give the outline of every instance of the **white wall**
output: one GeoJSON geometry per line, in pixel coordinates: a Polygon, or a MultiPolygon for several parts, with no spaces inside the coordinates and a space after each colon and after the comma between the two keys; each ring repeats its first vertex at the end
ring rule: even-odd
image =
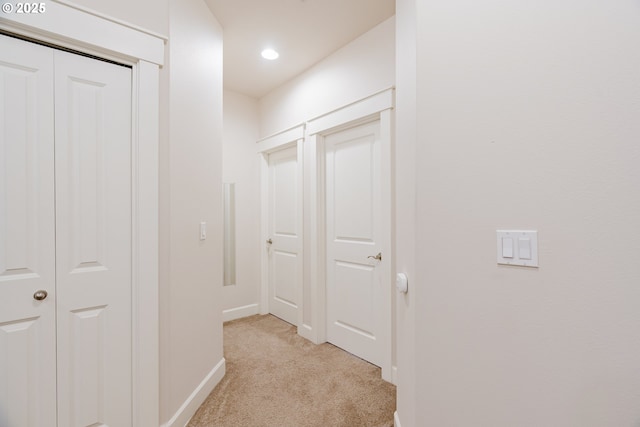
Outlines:
{"type": "Polygon", "coordinates": [[[398,370],[396,381],[397,389],[397,414],[401,416],[401,426],[416,426],[415,420],[416,400],[415,377],[416,364],[415,355],[415,298],[418,291],[415,280],[415,239],[416,145],[417,133],[416,110],[416,27],[415,0],[396,0],[396,93],[395,180],[395,272],[406,274],[409,279],[409,292],[405,294],[396,294],[396,363],[398,370]]]}
{"type": "MultiPolygon", "coordinates": [[[[404,372],[399,395],[404,397],[407,375],[416,375],[415,424],[400,415],[402,426],[636,426],[640,424],[640,317],[637,310],[640,299],[640,49],[640,4],[635,0],[561,0],[550,2],[461,1],[417,1],[417,117],[419,141],[417,148],[416,266],[414,275],[416,372],[404,372]],[[496,266],[495,230],[501,228],[539,229],[540,269],[496,266]]],[[[398,58],[401,67],[411,63],[410,51],[398,58]]],[[[411,1],[397,11],[410,14],[411,1]]],[[[398,17],[399,23],[411,17],[398,17]]]]}
{"type": "Polygon", "coordinates": [[[258,139],[258,101],[252,98],[232,91],[224,91],[223,181],[235,183],[236,209],[236,281],[234,285],[223,287],[223,308],[226,320],[258,313],[260,286],[260,251],[263,246],[260,243],[260,166],[256,143],[258,139]]]}
{"type": "Polygon", "coordinates": [[[260,136],[265,137],[284,130],[368,96],[375,92],[392,87],[395,82],[395,20],[393,16],[292,80],[260,99],[259,103],[260,121],[260,136]]]}
{"type": "Polygon", "coordinates": [[[168,36],[168,4],[169,0],[111,0],[107,1],[85,0],[60,0],[61,3],[74,5],[82,9],[94,11],[102,15],[131,24],[135,26],[163,36],[168,36]]]}
{"type": "Polygon", "coordinates": [[[202,0],[170,0],[170,39],[168,49],[168,67],[163,70],[163,102],[160,161],[160,215],[161,363],[161,422],[182,427],[224,373],[222,338],[222,160],[222,29],[202,0]],[[206,220],[208,236],[205,241],[199,241],[199,224],[206,220]]]}

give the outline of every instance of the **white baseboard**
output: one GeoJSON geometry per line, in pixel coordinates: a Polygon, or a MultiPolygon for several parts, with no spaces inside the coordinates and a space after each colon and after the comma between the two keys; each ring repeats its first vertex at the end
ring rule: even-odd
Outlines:
{"type": "Polygon", "coordinates": [[[195,413],[218,383],[221,381],[225,374],[225,360],[223,357],[220,362],[215,366],[200,384],[186,400],[170,420],[161,427],[182,427],[186,426],[195,413]]]}
{"type": "Polygon", "coordinates": [[[394,427],[401,427],[401,425],[398,413],[396,410],[394,413],[394,427]]]}
{"type": "Polygon", "coordinates": [[[259,309],[258,304],[251,304],[245,306],[233,308],[231,309],[223,310],[223,322],[239,319],[245,317],[251,316],[259,313],[259,309]]]}
{"type": "Polygon", "coordinates": [[[312,329],[310,326],[303,324],[302,326],[297,328],[297,333],[302,337],[308,340],[313,342],[314,340],[314,334],[312,329]]]}

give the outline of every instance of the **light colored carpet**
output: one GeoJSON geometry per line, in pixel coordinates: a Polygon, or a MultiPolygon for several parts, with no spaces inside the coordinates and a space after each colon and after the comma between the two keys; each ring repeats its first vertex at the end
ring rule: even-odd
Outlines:
{"type": "Polygon", "coordinates": [[[382,427],[393,426],[393,414],[395,410],[395,386],[380,379],[380,369],[328,343],[315,345],[297,335],[293,326],[271,315],[258,315],[226,323],[224,327],[226,375],[202,405],[189,423],[188,427],[220,426],[227,427],[382,427]]]}

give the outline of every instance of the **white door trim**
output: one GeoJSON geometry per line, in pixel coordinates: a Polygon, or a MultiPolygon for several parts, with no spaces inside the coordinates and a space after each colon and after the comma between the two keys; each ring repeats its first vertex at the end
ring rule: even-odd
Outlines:
{"type": "Polygon", "coordinates": [[[305,126],[306,125],[302,124],[261,139],[257,141],[258,153],[268,153],[279,150],[291,145],[299,140],[304,138],[305,126]]]}
{"type": "Polygon", "coordinates": [[[139,30],[115,21],[51,1],[46,4],[46,12],[40,15],[14,14],[1,14],[0,19],[0,29],[7,32],[104,58],[131,65],[133,78],[132,109],[132,224],[133,348],[133,425],[142,427],[159,424],[158,270],[158,169],[159,109],[159,67],[164,61],[164,39],[139,30]]]}
{"type": "MultiPolygon", "coordinates": [[[[269,160],[269,154],[295,145],[297,149],[297,169],[298,182],[303,183],[303,161],[304,125],[300,125],[260,140],[256,143],[260,157],[261,191],[261,229],[260,233],[261,261],[261,276],[259,312],[266,315],[269,311],[269,273],[268,266],[269,262],[267,248],[265,243],[269,236],[269,160]]],[[[298,298],[298,320],[296,326],[299,334],[304,336],[302,333],[304,305],[302,281],[297,292],[298,298]]],[[[302,203],[303,199],[304,185],[300,185],[298,189],[299,216],[302,217],[303,207],[302,203]]],[[[304,243],[304,233],[301,220],[299,233],[304,243]]],[[[304,247],[300,256],[304,256],[304,247]]]]}
{"type": "Polygon", "coordinates": [[[395,88],[389,88],[333,111],[309,120],[306,125],[307,135],[311,136],[320,133],[324,133],[335,130],[346,125],[349,127],[353,126],[354,122],[360,121],[370,116],[374,116],[385,110],[394,109],[394,104],[395,88]]]}
{"type": "Polygon", "coordinates": [[[326,134],[345,128],[376,119],[380,120],[381,156],[382,162],[381,175],[382,221],[390,226],[389,233],[381,237],[381,246],[388,249],[389,271],[385,272],[387,286],[383,288],[388,294],[389,305],[381,315],[388,319],[383,335],[385,352],[382,365],[382,378],[392,382],[392,310],[394,294],[392,290],[394,271],[394,257],[392,245],[392,196],[393,180],[392,161],[394,88],[377,93],[362,100],[307,122],[304,155],[304,176],[305,200],[304,204],[305,238],[304,243],[305,263],[305,278],[304,291],[312,294],[311,321],[304,324],[307,338],[316,343],[326,342],[327,337],[326,328],[326,257],[325,196],[324,179],[325,164],[323,141],[326,134]]]}
{"type": "Polygon", "coordinates": [[[84,11],[70,5],[63,4],[55,0],[46,2],[46,11],[41,14],[0,14],[0,28],[10,27],[10,32],[53,44],[121,62],[127,59],[134,62],[144,61],[162,65],[164,61],[164,38],[159,36],[140,31],[127,24],[97,14],[84,11]]]}

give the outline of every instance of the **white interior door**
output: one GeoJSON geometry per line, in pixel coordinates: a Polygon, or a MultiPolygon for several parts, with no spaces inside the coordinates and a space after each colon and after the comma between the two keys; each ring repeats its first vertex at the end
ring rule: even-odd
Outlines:
{"type": "Polygon", "coordinates": [[[131,69],[59,51],[55,51],[56,229],[56,246],[58,349],[58,413],[60,426],[128,426],[132,424],[131,231],[131,69]]]}
{"type": "Polygon", "coordinates": [[[51,49],[0,35],[0,426],[56,426],[56,349],[55,312],[56,290],[55,284],[54,173],[53,53],[51,49]],[[35,300],[34,295],[39,289],[48,293],[45,299],[35,300]]]}
{"type": "Polygon", "coordinates": [[[380,124],[378,120],[325,136],[326,164],[326,241],[327,269],[326,273],[327,289],[327,337],[328,341],[378,366],[382,366],[387,344],[385,322],[391,321],[385,314],[390,306],[389,295],[382,279],[388,266],[388,249],[383,247],[383,235],[389,227],[382,222],[381,185],[381,151],[380,124]]]}
{"type": "Polygon", "coordinates": [[[268,229],[269,239],[267,243],[269,254],[269,312],[294,325],[298,324],[300,293],[299,289],[302,282],[301,227],[301,200],[299,200],[299,188],[301,184],[299,177],[297,147],[295,146],[269,154],[269,200],[268,229]]]}

